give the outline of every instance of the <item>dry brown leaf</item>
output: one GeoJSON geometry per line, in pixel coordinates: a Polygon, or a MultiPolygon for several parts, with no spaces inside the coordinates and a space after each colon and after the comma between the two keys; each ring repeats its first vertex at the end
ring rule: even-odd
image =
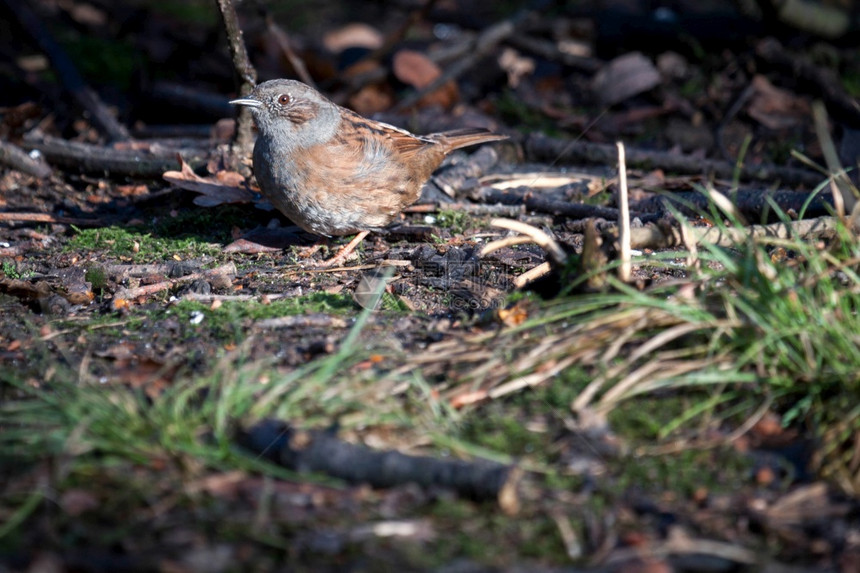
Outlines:
{"type": "Polygon", "coordinates": [[[754,93],[747,111],[751,117],[766,127],[774,130],[790,128],[800,124],[810,118],[811,110],[808,102],[788,91],[773,85],[765,76],[758,75],[753,78],[752,83],[754,93]]]}
{"type": "MultiPolygon", "coordinates": [[[[418,90],[425,88],[434,82],[442,75],[442,71],[435,63],[422,53],[411,50],[400,50],[394,56],[392,64],[394,75],[402,82],[418,90]]],[[[447,109],[451,108],[459,99],[459,93],[455,82],[449,81],[438,89],[425,95],[414,106],[418,108],[438,105],[447,109]]]]}
{"type": "Polygon", "coordinates": [[[631,52],[616,58],[608,63],[596,74],[592,84],[592,89],[599,100],[606,105],[610,106],[650,90],[660,85],[662,80],[659,72],[651,60],[640,52],[631,52]]]}
{"type": "Polygon", "coordinates": [[[235,172],[219,171],[214,178],[205,178],[197,175],[185,161],[180,158],[181,164],[181,171],[168,171],[163,174],[163,178],[177,187],[202,194],[193,200],[195,204],[208,207],[231,203],[245,203],[254,202],[255,197],[244,177],[235,172]]]}

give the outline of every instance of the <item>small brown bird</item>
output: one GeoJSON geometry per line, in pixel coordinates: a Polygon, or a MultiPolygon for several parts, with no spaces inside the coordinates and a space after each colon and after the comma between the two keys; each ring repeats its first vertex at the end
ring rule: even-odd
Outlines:
{"type": "Polygon", "coordinates": [[[484,129],[465,129],[420,136],[390,125],[365,118],[330,101],[314,89],[298,81],[279,79],[261,83],[246,97],[229,102],[250,107],[259,131],[253,154],[254,173],[263,193],[273,205],[304,230],[324,236],[335,236],[359,233],[329,264],[339,264],[369,232],[389,224],[403,209],[418,200],[423,185],[449,152],[462,147],[508,138],[484,129]]]}

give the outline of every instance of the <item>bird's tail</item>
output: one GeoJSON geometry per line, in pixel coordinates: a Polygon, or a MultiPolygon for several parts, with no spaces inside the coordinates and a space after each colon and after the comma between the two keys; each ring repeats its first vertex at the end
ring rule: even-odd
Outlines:
{"type": "Polygon", "coordinates": [[[493,133],[487,129],[481,128],[465,128],[456,130],[433,134],[432,138],[442,143],[447,147],[449,151],[472,145],[488,142],[508,139],[508,136],[500,134],[493,133]]]}

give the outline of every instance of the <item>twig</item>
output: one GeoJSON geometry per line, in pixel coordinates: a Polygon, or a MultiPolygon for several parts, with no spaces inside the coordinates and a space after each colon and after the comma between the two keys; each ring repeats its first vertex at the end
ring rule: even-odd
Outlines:
{"type": "Polygon", "coordinates": [[[549,262],[545,262],[521,274],[514,279],[514,286],[517,288],[522,288],[527,285],[546,275],[552,271],[552,266],[549,262]]]}
{"type": "Polygon", "coordinates": [[[518,232],[529,237],[535,243],[545,250],[550,256],[556,264],[563,265],[567,257],[564,251],[556,241],[546,233],[535,227],[519,221],[504,219],[493,219],[490,223],[491,226],[503,228],[518,232]]]}
{"type": "Polygon", "coordinates": [[[18,147],[10,143],[4,141],[0,141],[0,163],[4,164],[16,170],[36,177],[42,179],[49,177],[52,173],[50,166],[41,161],[32,158],[25,152],[18,147]]]}
{"type": "MultiPolygon", "coordinates": [[[[237,15],[231,0],[216,0],[224,25],[235,72],[240,80],[240,95],[244,96],[249,94],[256,85],[257,73],[250,61],[247,53],[237,15]]],[[[252,118],[249,107],[240,106],[237,122],[236,146],[245,153],[250,154],[254,138],[252,127],[252,118]]]]}
{"type": "Polygon", "coordinates": [[[232,263],[228,263],[218,267],[204,271],[196,272],[177,278],[129,289],[123,289],[117,292],[114,300],[131,300],[140,298],[154,294],[171,288],[178,284],[201,279],[206,280],[218,280],[235,276],[236,272],[236,266],[232,263]]]}
{"type": "Polygon", "coordinates": [[[523,235],[512,235],[501,239],[490,242],[483,246],[478,256],[484,256],[500,249],[516,245],[530,243],[534,241],[530,237],[523,235]]]}
{"type": "Polygon", "coordinates": [[[46,27],[27,3],[20,0],[5,0],[6,4],[13,13],[21,25],[48,57],[54,70],[65,88],[82,108],[89,113],[97,127],[113,141],[129,140],[130,136],[126,128],[116,120],[96,93],[88,86],[67,54],[52,37],[46,27]]]}
{"type": "Polygon", "coordinates": [[[619,229],[620,259],[621,263],[618,270],[619,279],[623,282],[629,282],[632,275],[630,233],[630,217],[628,199],[627,176],[625,154],[625,149],[623,143],[619,141],[616,144],[618,151],[619,177],[619,214],[618,221],[619,229]]]}
{"type": "Polygon", "coordinates": [[[108,223],[108,220],[101,218],[95,218],[91,219],[57,216],[45,213],[2,212],[0,215],[0,222],[28,222],[58,224],[66,224],[90,227],[102,226],[108,223]]]}

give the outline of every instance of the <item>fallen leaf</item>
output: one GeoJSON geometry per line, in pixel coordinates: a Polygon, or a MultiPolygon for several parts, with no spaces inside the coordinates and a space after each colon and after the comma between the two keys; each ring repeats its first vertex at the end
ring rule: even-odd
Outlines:
{"type": "Polygon", "coordinates": [[[765,76],[757,75],[752,79],[752,85],[754,92],[747,111],[751,117],[766,127],[773,130],[785,129],[796,126],[808,120],[811,112],[808,102],[788,91],[774,86],[765,76]]]}
{"type": "Polygon", "coordinates": [[[614,59],[601,68],[595,76],[592,85],[592,89],[598,99],[606,105],[610,106],[650,90],[660,85],[662,80],[659,72],[651,60],[640,52],[630,52],[614,59]]]}
{"type": "MultiPolygon", "coordinates": [[[[422,53],[411,50],[400,50],[394,55],[392,64],[394,76],[402,82],[413,87],[417,90],[421,90],[427,87],[437,80],[442,74],[441,70],[435,63],[422,53]]],[[[415,104],[415,108],[427,107],[438,105],[449,110],[459,99],[459,93],[456,84],[453,80],[447,82],[437,89],[425,95],[415,104]]]]}
{"type": "Polygon", "coordinates": [[[194,203],[200,206],[210,207],[222,204],[235,203],[248,203],[255,202],[256,196],[247,183],[244,177],[237,173],[229,172],[218,172],[214,178],[205,178],[197,175],[185,161],[180,158],[181,164],[181,171],[168,171],[163,174],[164,179],[177,187],[196,192],[203,195],[194,199],[194,203]]]}

